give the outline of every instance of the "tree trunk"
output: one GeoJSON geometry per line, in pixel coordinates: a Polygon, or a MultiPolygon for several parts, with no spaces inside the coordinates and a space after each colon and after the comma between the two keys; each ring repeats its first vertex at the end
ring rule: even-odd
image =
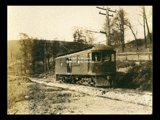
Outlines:
{"type": "Polygon", "coordinates": [[[152,39],[150,33],[148,24],[146,15],[145,11],[145,7],[143,7],[144,11],[143,10],[144,14],[144,15],[146,23],[148,34],[151,42],[152,39]]]}
{"type": "Polygon", "coordinates": [[[25,61],[24,59],[25,71],[24,69],[25,75],[27,70],[27,64],[26,66],[27,62],[26,64],[27,60],[26,62],[27,57],[26,56],[26,51],[25,54],[25,61]]]}
{"type": "Polygon", "coordinates": [[[35,61],[33,61],[32,65],[33,63],[33,68],[32,69],[35,75],[35,61]]]}
{"type": "Polygon", "coordinates": [[[124,28],[122,26],[121,33],[121,38],[122,48],[122,52],[124,52],[125,43],[124,42],[124,28]]]}
{"type": "Polygon", "coordinates": [[[136,36],[131,26],[129,26],[130,29],[132,33],[133,34],[136,41],[137,51],[138,49],[138,45],[136,36]]]}
{"type": "Polygon", "coordinates": [[[124,12],[122,10],[121,17],[121,33],[122,31],[121,35],[122,33],[121,39],[122,37],[122,52],[124,52],[125,43],[124,42],[124,12]]]}
{"type": "Polygon", "coordinates": [[[144,33],[144,38],[145,44],[145,48],[147,48],[147,43],[146,36],[145,23],[145,19],[144,15],[145,16],[143,11],[143,21],[144,33]]]}
{"type": "Polygon", "coordinates": [[[49,57],[48,57],[47,61],[48,59],[48,70],[50,70],[50,68],[49,57]]]}

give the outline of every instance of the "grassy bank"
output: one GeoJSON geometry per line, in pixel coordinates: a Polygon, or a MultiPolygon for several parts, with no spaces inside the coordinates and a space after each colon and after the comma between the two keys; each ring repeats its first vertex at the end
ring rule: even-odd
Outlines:
{"type": "Polygon", "coordinates": [[[7,114],[59,114],[64,111],[65,112],[72,112],[72,109],[68,109],[68,108],[64,106],[64,103],[70,103],[70,102],[75,100],[75,96],[76,98],[81,96],[81,93],[77,93],[73,91],[70,91],[66,89],[55,87],[48,86],[32,82],[31,81],[27,79],[23,79],[20,77],[8,77],[7,88],[7,114]]]}
{"type": "Polygon", "coordinates": [[[21,101],[25,100],[27,98],[25,98],[28,93],[28,89],[27,89],[30,84],[32,84],[29,80],[21,77],[15,77],[17,78],[12,77],[8,77],[7,80],[7,109],[13,108],[11,107],[14,106],[15,103],[21,101]]]}
{"type": "MultiPolygon", "coordinates": [[[[119,80],[118,79],[118,83],[117,86],[121,88],[129,88],[134,89],[147,90],[151,91],[153,89],[152,84],[153,84],[153,80],[152,76],[153,72],[152,61],[147,61],[149,62],[141,63],[139,64],[141,65],[135,65],[129,69],[127,73],[126,73],[124,77],[119,80]]],[[[123,63],[123,64],[125,67],[127,63],[123,63]]],[[[122,65],[121,63],[120,65],[122,65]]]]}

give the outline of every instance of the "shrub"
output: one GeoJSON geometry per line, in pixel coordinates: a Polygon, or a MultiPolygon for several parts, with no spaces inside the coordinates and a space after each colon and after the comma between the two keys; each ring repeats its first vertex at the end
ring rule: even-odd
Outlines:
{"type": "Polygon", "coordinates": [[[130,64],[135,66],[129,69],[127,75],[126,73],[123,78],[118,81],[117,86],[123,88],[127,88],[138,89],[136,88],[143,90],[152,90],[152,81],[153,83],[152,74],[152,61],[149,61],[145,63],[141,63],[140,66],[136,66],[132,63],[130,64]]]}

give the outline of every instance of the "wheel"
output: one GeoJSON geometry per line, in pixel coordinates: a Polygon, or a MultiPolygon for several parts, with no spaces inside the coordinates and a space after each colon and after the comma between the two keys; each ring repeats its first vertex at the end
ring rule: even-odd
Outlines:
{"type": "Polygon", "coordinates": [[[91,80],[91,86],[96,87],[97,86],[96,81],[95,79],[97,78],[92,77],[91,80]]]}
{"type": "Polygon", "coordinates": [[[88,78],[88,85],[91,86],[91,78],[88,78]]]}
{"type": "Polygon", "coordinates": [[[81,78],[80,83],[81,84],[83,84],[84,80],[84,78],[81,78]]]}
{"type": "Polygon", "coordinates": [[[75,77],[71,77],[71,81],[69,81],[73,84],[77,83],[76,82],[76,81],[75,77]]]}

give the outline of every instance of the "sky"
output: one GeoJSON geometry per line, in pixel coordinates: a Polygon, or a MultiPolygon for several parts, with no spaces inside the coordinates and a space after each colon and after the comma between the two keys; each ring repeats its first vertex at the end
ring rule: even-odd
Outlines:
{"type": "MultiPolygon", "coordinates": [[[[31,37],[48,40],[53,40],[55,39],[65,41],[73,41],[73,35],[74,29],[73,31],[74,26],[83,27],[81,28],[95,31],[99,31],[101,30],[105,20],[105,16],[99,14],[99,11],[105,13],[105,11],[100,9],[97,9],[96,6],[7,6],[7,40],[20,40],[19,33],[25,33],[31,37]]],[[[140,10],[141,11],[139,6],[103,6],[106,8],[107,7],[111,8],[111,10],[119,9],[119,7],[123,8],[126,12],[127,14],[126,16],[130,21],[133,26],[133,30],[138,32],[137,33],[137,38],[144,38],[143,32],[143,28],[138,21],[138,20],[142,23],[144,22],[143,21],[142,17],[137,14],[141,14],[140,10]]],[[[152,6],[145,6],[148,19],[149,27],[150,31],[152,31],[152,6]]],[[[106,36],[103,34],[97,33],[93,33],[93,34],[96,39],[95,43],[96,42],[100,42],[106,40],[106,36]]],[[[129,29],[126,29],[125,34],[125,40],[126,42],[134,39],[134,37],[129,29]]],[[[115,15],[116,14],[110,12],[114,17],[115,15]]]]}

